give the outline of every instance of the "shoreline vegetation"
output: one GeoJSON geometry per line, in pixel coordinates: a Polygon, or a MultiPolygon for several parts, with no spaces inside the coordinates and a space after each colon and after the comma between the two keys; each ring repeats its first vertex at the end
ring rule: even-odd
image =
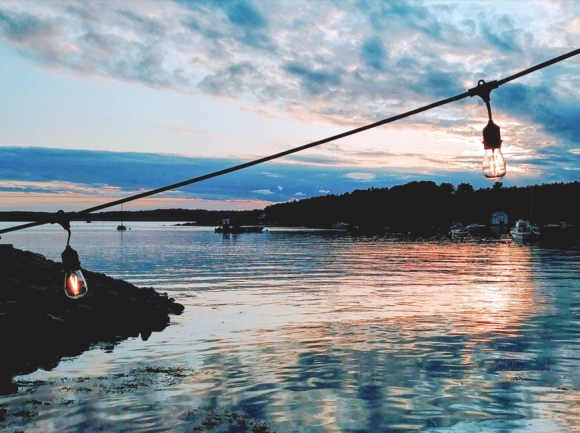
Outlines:
{"type": "MultiPolygon", "coordinates": [[[[380,233],[385,232],[411,234],[415,237],[426,237],[446,235],[453,223],[490,225],[491,214],[502,211],[508,216],[510,228],[519,219],[529,220],[539,225],[566,223],[573,226],[580,226],[580,207],[574,203],[580,195],[580,182],[547,184],[505,188],[501,182],[497,182],[490,187],[476,190],[469,184],[462,183],[457,186],[447,183],[437,184],[431,181],[416,181],[388,188],[373,188],[337,195],[331,194],[271,205],[265,208],[248,211],[212,211],[197,209],[162,209],[138,211],[108,211],[87,215],[71,215],[74,221],[115,221],[188,222],[180,225],[213,226],[219,225],[223,219],[235,220],[239,225],[254,225],[319,228],[331,228],[339,222],[354,229],[353,233],[380,233]]],[[[51,212],[0,212],[0,221],[23,222],[39,221],[51,217],[51,212]]]]}
{"type": "Polygon", "coordinates": [[[358,190],[340,195],[329,195],[269,206],[264,210],[266,223],[282,226],[333,227],[342,223],[348,225],[353,234],[380,234],[405,235],[414,238],[438,238],[448,236],[451,226],[455,223],[485,225],[486,235],[490,234],[492,215],[497,212],[504,212],[508,218],[505,230],[514,226],[516,221],[520,219],[532,221],[539,226],[563,222],[576,227],[580,227],[580,207],[575,203],[580,194],[580,182],[547,184],[523,187],[504,188],[502,182],[497,182],[490,187],[476,190],[469,184],[462,183],[456,187],[449,183],[436,184],[430,181],[422,181],[389,188],[373,188],[365,190],[358,190]]]}

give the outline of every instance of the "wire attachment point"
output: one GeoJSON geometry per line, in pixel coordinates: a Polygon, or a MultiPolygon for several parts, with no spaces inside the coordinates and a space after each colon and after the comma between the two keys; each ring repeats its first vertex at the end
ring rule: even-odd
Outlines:
{"type": "Polygon", "coordinates": [[[474,88],[468,90],[469,95],[470,97],[477,96],[481,97],[485,104],[487,108],[489,121],[492,121],[492,116],[490,102],[490,94],[492,90],[498,88],[498,84],[497,80],[492,81],[487,83],[483,80],[478,80],[478,86],[474,88]]]}
{"type": "Polygon", "coordinates": [[[52,224],[56,223],[62,226],[68,233],[67,244],[67,248],[69,245],[71,235],[70,224],[70,219],[67,215],[63,210],[59,210],[51,223],[52,224]]]}
{"type": "Polygon", "coordinates": [[[490,95],[492,90],[498,88],[498,84],[497,80],[489,82],[485,82],[484,80],[479,80],[477,86],[473,88],[468,90],[469,95],[470,97],[477,96],[481,97],[484,102],[488,103],[490,100],[490,95]]]}

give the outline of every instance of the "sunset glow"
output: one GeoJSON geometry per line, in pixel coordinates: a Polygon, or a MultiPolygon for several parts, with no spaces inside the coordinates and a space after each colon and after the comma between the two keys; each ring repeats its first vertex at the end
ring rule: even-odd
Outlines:
{"type": "MultiPolygon", "coordinates": [[[[96,193],[95,202],[103,203],[112,190],[125,197],[137,190],[151,189],[312,142],[465,92],[481,79],[496,80],[579,47],[573,45],[578,30],[568,18],[580,13],[578,2],[410,2],[397,5],[386,2],[241,2],[139,1],[95,2],[29,1],[24,11],[19,1],[4,1],[0,6],[0,77],[6,90],[0,99],[0,145],[3,149],[0,209],[45,210],[66,207],[77,210],[88,204],[86,194],[96,193]],[[52,206],[40,195],[37,203],[28,198],[35,193],[52,194],[52,206]],[[81,166],[71,171],[62,168],[68,166],[81,166]]],[[[208,182],[157,201],[139,204],[139,208],[191,206],[244,209],[316,195],[323,191],[339,194],[359,188],[393,186],[414,180],[473,184],[476,188],[489,186],[481,176],[481,131],[486,122],[486,107],[474,97],[277,161],[262,170],[278,175],[279,183],[250,171],[219,180],[219,187],[208,182]]],[[[506,186],[577,180],[579,99],[578,59],[573,58],[496,89],[490,97],[496,123],[501,127],[508,173],[502,180],[506,186]]]]}

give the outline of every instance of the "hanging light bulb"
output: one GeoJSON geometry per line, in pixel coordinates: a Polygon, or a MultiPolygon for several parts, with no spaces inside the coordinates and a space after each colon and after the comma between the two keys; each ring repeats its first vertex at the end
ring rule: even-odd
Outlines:
{"type": "Polygon", "coordinates": [[[71,235],[70,226],[70,221],[62,210],[59,210],[54,222],[60,224],[68,233],[67,245],[61,256],[65,273],[64,284],[64,292],[69,298],[76,299],[83,297],[88,291],[88,285],[81,271],[78,253],[69,244],[71,235]]]}
{"type": "Polygon", "coordinates": [[[504,177],[506,173],[506,164],[501,151],[501,141],[500,128],[492,120],[490,101],[490,94],[492,90],[498,87],[497,81],[486,83],[484,80],[480,80],[477,87],[469,90],[469,96],[480,96],[486,104],[489,119],[487,124],[483,131],[484,157],[482,167],[482,171],[485,177],[492,181],[496,181],[504,177]]]}
{"type": "Polygon", "coordinates": [[[484,157],[482,167],[483,174],[488,179],[492,181],[496,181],[504,177],[506,173],[506,166],[504,158],[501,151],[501,143],[502,143],[499,126],[495,125],[491,119],[490,119],[483,131],[484,157]]]}
{"type": "Polygon", "coordinates": [[[61,255],[65,272],[64,287],[64,292],[69,298],[76,299],[83,297],[88,291],[88,285],[81,271],[78,253],[71,247],[68,244],[67,246],[61,255]]]}

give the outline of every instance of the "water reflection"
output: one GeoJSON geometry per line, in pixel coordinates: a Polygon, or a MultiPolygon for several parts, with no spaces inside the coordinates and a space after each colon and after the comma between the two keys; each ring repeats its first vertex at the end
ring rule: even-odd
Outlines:
{"type": "MultiPolygon", "coordinates": [[[[580,253],[575,250],[548,250],[509,244],[398,243],[379,238],[354,238],[329,234],[275,232],[226,238],[208,231],[161,229],[157,232],[135,227],[124,235],[120,260],[118,243],[111,242],[98,257],[88,253],[83,266],[168,291],[188,308],[167,330],[145,342],[131,340],[116,347],[112,353],[96,349],[58,366],[52,373],[40,372],[21,379],[27,390],[3,400],[6,416],[0,425],[13,430],[38,428],[42,431],[192,431],[192,425],[202,425],[208,414],[242,413],[251,420],[263,420],[276,432],[403,432],[536,431],[567,432],[580,429],[579,337],[580,333],[580,253]]],[[[226,431],[223,423],[214,431],[226,431]]]]}

